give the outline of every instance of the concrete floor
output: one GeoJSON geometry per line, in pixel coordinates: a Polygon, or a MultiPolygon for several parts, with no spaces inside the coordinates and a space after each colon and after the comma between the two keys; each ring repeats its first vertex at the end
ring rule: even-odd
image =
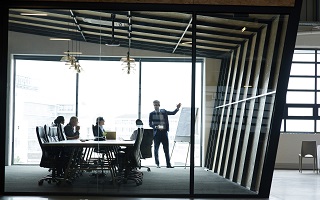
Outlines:
{"type": "MultiPolygon", "coordinates": [[[[315,173],[311,170],[304,170],[303,173],[299,173],[298,170],[275,170],[272,184],[271,193],[269,200],[316,200],[320,199],[320,174],[315,173]]],[[[0,200],[56,200],[60,199],[77,200],[106,200],[110,199],[115,200],[152,200],[155,198],[142,198],[110,197],[95,197],[90,196],[86,197],[72,196],[30,196],[26,197],[20,196],[1,196],[0,200]]],[[[195,198],[189,198],[187,199],[198,200],[195,198]]],[[[177,198],[172,198],[172,200],[178,199],[177,198]]],[[[220,198],[219,198],[219,200],[224,200],[220,198]]],[[[230,198],[227,199],[230,200],[230,198]]]]}

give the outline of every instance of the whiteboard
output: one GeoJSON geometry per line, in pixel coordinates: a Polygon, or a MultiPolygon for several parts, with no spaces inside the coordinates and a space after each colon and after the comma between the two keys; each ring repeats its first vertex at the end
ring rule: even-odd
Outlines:
{"type": "MultiPolygon", "coordinates": [[[[190,142],[191,126],[191,108],[189,107],[183,107],[181,110],[181,111],[180,115],[176,132],[175,141],[176,142],[190,142]]],[[[196,123],[197,119],[198,108],[195,108],[195,121],[196,123]]]]}

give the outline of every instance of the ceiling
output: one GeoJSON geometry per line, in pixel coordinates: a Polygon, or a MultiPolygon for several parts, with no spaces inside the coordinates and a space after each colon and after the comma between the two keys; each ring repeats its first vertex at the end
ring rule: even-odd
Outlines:
{"type": "MultiPolygon", "coordinates": [[[[192,54],[192,15],[187,13],[177,12],[126,11],[120,12],[84,10],[38,9],[10,9],[9,14],[9,31],[12,31],[56,38],[68,38],[74,41],[80,41],[99,44],[107,44],[113,38],[119,42],[121,47],[130,47],[136,49],[149,50],[153,51],[191,56],[192,54]],[[46,14],[45,16],[33,15],[21,15],[21,13],[46,14]],[[116,18],[111,18],[113,13],[116,18]]],[[[230,56],[230,52],[234,50],[240,45],[247,41],[260,30],[275,19],[275,15],[264,15],[252,14],[241,15],[220,13],[197,15],[197,57],[220,58],[230,56]]]]}

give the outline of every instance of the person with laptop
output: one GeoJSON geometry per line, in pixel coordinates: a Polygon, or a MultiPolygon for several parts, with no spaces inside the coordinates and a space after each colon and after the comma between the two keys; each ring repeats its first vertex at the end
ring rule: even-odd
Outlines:
{"type": "Polygon", "coordinates": [[[154,111],[152,111],[149,115],[149,126],[153,128],[154,138],[154,150],[155,162],[157,166],[157,168],[160,168],[159,157],[158,155],[160,143],[162,143],[164,152],[165,154],[167,168],[173,168],[173,167],[170,162],[169,149],[169,141],[168,136],[169,126],[168,115],[174,115],[178,112],[180,107],[181,107],[181,103],[178,103],[175,110],[173,111],[168,111],[164,109],[160,109],[160,101],[154,99],[153,103],[154,107],[154,111]]]}
{"type": "Polygon", "coordinates": [[[95,140],[105,140],[106,132],[103,126],[105,122],[104,118],[102,117],[97,117],[96,122],[96,124],[92,126],[92,130],[95,138],[95,140]]]}
{"type": "Polygon", "coordinates": [[[97,117],[95,125],[92,125],[92,130],[96,141],[97,140],[112,140],[116,139],[116,131],[113,131],[104,129],[104,127],[105,121],[103,117],[97,117]]]}

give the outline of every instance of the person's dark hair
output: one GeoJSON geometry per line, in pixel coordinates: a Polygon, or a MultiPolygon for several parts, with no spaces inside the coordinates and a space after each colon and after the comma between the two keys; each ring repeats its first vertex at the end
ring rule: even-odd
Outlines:
{"type": "Polygon", "coordinates": [[[143,125],[143,121],[142,123],[141,119],[137,119],[136,121],[136,125],[143,125]]]}
{"type": "Polygon", "coordinates": [[[160,101],[159,100],[155,100],[154,99],[153,104],[159,104],[160,106],[160,101]]]}
{"type": "Polygon", "coordinates": [[[65,121],[64,117],[63,116],[59,116],[54,120],[54,124],[58,125],[59,124],[65,121]]]}
{"type": "Polygon", "coordinates": [[[96,124],[99,124],[100,121],[105,121],[103,117],[98,117],[96,120],[96,124]]]}

